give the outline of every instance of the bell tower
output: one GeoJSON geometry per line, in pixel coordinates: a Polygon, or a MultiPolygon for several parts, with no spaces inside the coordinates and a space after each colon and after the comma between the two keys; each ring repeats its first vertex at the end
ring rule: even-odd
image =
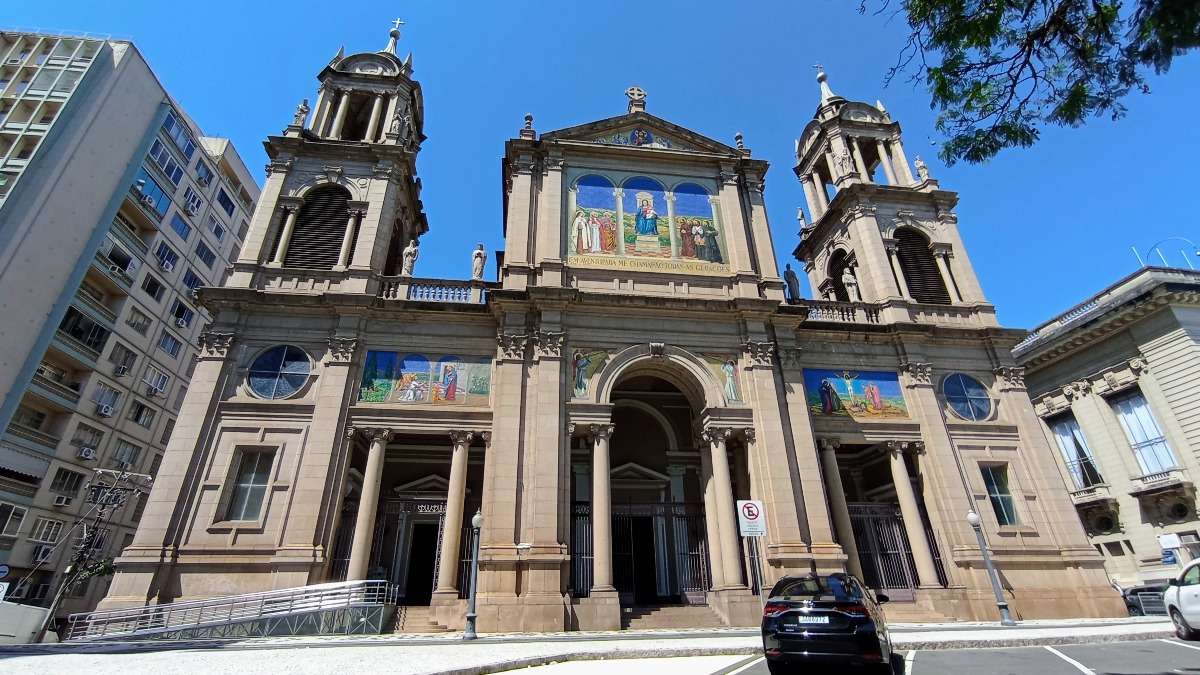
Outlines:
{"type": "Polygon", "coordinates": [[[265,186],[244,247],[227,286],[277,291],[300,290],[311,293],[314,289],[374,293],[379,275],[399,274],[403,249],[429,229],[421,201],[415,161],[423,139],[423,105],[420,85],[413,77],[412,55],[400,60],[396,52],[402,21],[396,21],[384,50],[346,55],[341,48],[317,76],[320,84],[313,109],[305,98],[280,136],[270,136],[264,143],[269,159],[265,186]]]}
{"type": "Polygon", "coordinates": [[[904,315],[927,304],[979,309],[994,324],[994,309],[985,299],[960,238],[955,213],[956,193],[942,190],[918,156],[913,173],[904,151],[899,123],[893,121],[881,102],[871,104],[849,101],[833,92],[823,68],[817,66],[820,100],[814,117],[796,142],[796,163],[794,169],[804,188],[810,220],[801,225],[801,241],[793,253],[804,265],[814,293],[820,300],[879,303],[898,308],[891,318],[902,320],[904,315]]]}

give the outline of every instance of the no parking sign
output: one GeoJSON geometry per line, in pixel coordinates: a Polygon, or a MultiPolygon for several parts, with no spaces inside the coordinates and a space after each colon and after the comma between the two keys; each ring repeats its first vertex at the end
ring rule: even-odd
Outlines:
{"type": "Polygon", "coordinates": [[[752,500],[737,500],[737,506],[740,535],[744,537],[760,537],[766,535],[765,519],[762,501],[752,500]]]}

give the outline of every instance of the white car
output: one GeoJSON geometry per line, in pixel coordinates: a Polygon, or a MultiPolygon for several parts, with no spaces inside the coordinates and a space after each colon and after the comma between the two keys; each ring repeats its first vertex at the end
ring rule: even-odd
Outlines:
{"type": "Polygon", "coordinates": [[[1175,579],[1171,579],[1168,587],[1163,596],[1164,603],[1175,628],[1177,636],[1184,640],[1200,640],[1200,560],[1193,560],[1175,579]]]}

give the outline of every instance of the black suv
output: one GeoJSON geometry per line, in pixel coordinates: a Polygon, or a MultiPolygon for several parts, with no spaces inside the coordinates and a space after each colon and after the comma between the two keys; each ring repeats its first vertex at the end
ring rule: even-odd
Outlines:
{"type": "Polygon", "coordinates": [[[854,575],[837,574],[785,577],[776,583],[765,603],[762,624],[764,650],[769,672],[774,675],[799,671],[800,667],[811,664],[842,665],[864,667],[883,673],[892,673],[894,666],[900,666],[900,657],[892,654],[890,640],[880,604],[889,601],[884,594],[873,595],[854,575]]]}

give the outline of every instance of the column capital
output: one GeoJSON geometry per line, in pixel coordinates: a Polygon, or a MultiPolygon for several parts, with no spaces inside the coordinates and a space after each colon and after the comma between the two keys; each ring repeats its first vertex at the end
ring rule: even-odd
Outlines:
{"type": "Polygon", "coordinates": [[[1025,368],[1018,366],[1000,366],[992,370],[994,375],[996,375],[1001,391],[1016,389],[1021,389],[1025,387],[1024,378],[1025,368]]]}
{"type": "Polygon", "coordinates": [[[450,438],[455,445],[468,445],[473,439],[475,435],[474,431],[460,430],[451,430],[449,433],[450,438]]]}
{"type": "Polygon", "coordinates": [[[932,385],[932,364],[925,362],[907,361],[901,364],[901,371],[908,376],[909,380],[908,386],[927,385],[932,385]]]}
{"type": "Polygon", "coordinates": [[[742,350],[746,354],[748,363],[752,367],[769,367],[774,364],[775,350],[775,343],[771,341],[756,341],[748,339],[742,343],[742,350]]]}
{"type": "Polygon", "coordinates": [[[352,360],[358,345],[358,336],[335,336],[328,337],[328,342],[330,362],[342,364],[349,364],[352,360]]]}
{"type": "Polygon", "coordinates": [[[529,335],[525,333],[509,333],[501,331],[497,335],[497,341],[501,358],[511,360],[524,360],[527,347],[531,340],[529,335]]]}
{"type": "Polygon", "coordinates": [[[199,336],[198,340],[201,358],[216,359],[225,359],[234,343],[236,335],[232,332],[222,332],[211,330],[204,330],[199,336]]]}
{"type": "Polygon", "coordinates": [[[908,444],[900,441],[890,440],[892,441],[887,441],[882,444],[883,448],[887,454],[893,458],[902,456],[908,444]]]}
{"type": "Polygon", "coordinates": [[[840,446],[840,440],[823,437],[818,439],[818,443],[822,451],[831,453],[835,452],[840,446]]]}
{"type": "Polygon", "coordinates": [[[1069,399],[1076,399],[1083,398],[1092,393],[1093,388],[1093,384],[1089,381],[1085,379],[1076,381],[1064,386],[1063,391],[1064,395],[1069,399]]]}
{"type": "Polygon", "coordinates": [[[393,430],[389,428],[375,427],[360,427],[356,428],[351,428],[347,435],[352,435],[354,431],[361,431],[364,436],[373,444],[386,444],[393,436],[393,430]]]}
{"type": "Polygon", "coordinates": [[[538,330],[534,338],[538,357],[562,357],[566,334],[564,331],[554,331],[538,330]]]}
{"type": "Polygon", "coordinates": [[[492,432],[488,431],[484,431],[479,433],[479,435],[485,446],[485,448],[490,446],[492,436],[492,432]]]}
{"type": "Polygon", "coordinates": [[[710,427],[701,432],[702,439],[709,443],[725,443],[733,434],[733,429],[730,427],[710,427]]]}
{"type": "Polygon", "coordinates": [[[745,441],[749,444],[755,443],[756,437],[756,430],[751,427],[742,430],[743,437],[745,441]]]}
{"type": "Polygon", "coordinates": [[[591,436],[595,439],[601,439],[608,440],[611,436],[615,428],[613,424],[592,424],[589,429],[591,436]]]}

